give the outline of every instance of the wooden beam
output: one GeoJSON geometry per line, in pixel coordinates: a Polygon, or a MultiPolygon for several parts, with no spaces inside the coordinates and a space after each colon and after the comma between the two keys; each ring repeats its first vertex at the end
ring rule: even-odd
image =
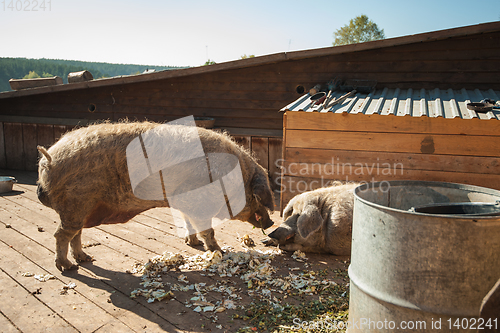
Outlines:
{"type": "Polygon", "coordinates": [[[281,138],[283,136],[283,132],[282,130],[278,130],[261,128],[243,128],[227,127],[221,128],[232,136],[250,136],[254,137],[256,136],[281,138]]]}
{"type": "Polygon", "coordinates": [[[83,126],[89,123],[89,119],[77,119],[63,118],[41,117],[20,116],[10,115],[0,115],[0,122],[11,122],[33,124],[39,124],[62,125],[74,125],[72,126],[78,125],[83,126]]]}
{"type": "MultiPolygon", "coordinates": [[[[288,128],[288,120],[289,114],[287,111],[283,116],[283,149],[282,160],[284,161],[292,157],[289,157],[287,153],[288,143],[288,134],[287,136],[288,128]]],[[[288,201],[285,202],[284,196],[284,192],[281,185],[285,176],[285,171],[282,167],[281,171],[280,180],[280,188],[277,190],[280,194],[280,215],[282,218],[285,206],[288,201]]],[[[280,163],[281,167],[282,163],[280,163]]]]}
{"type": "Polygon", "coordinates": [[[327,148],[332,149],[339,149],[357,151],[394,152],[417,154],[459,155],[468,156],[497,157],[499,153],[498,148],[500,145],[500,136],[489,136],[489,137],[473,135],[454,136],[450,135],[436,135],[405,133],[377,133],[355,132],[299,130],[287,130],[287,147],[323,149],[327,148]]]}
{"type": "Polygon", "coordinates": [[[366,151],[330,150],[322,149],[293,148],[287,148],[286,153],[287,159],[282,163],[285,175],[289,175],[313,177],[316,175],[327,174],[333,174],[341,169],[345,170],[348,168],[352,169],[367,168],[372,174],[391,167],[397,170],[401,169],[435,171],[452,171],[466,173],[491,174],[500,174],[500,156],[496,157],[466,156],[426,154],[391,153],[385,153],[366,151]]]}
{"type": "Polygon", "coordinates": [[[432,118],[424,116],[420,117],[405,116],[352,114],[344,113],[338,114],[330,112],[326,113],[294,111],[287,111],[286,125],[286,129],[332,131],[366,132],[383,133],[404,133],[427,134],[445,134],[466,135],[489,136],[500,136],[500,122],[496,119],[487,120],[454,118],[450,119],[440,117],[432,118]]]}

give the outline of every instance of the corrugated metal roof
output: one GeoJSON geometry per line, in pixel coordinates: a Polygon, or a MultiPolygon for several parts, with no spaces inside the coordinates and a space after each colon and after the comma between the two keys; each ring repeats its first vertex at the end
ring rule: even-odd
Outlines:
{"type": "Polygon", "coordinates": [[[500,91],[475,89],[471,90],[435,89],[431,90],[419,89],[391,89],[385,88],[375,90],[368,94],[358,93],[346,99],[341,103],[331,106],[333,100],[346,94],[346,92],[336,91],[330,101],[330,106],[325,109],[322,105],[312,105],[310,100],[311,94],[306,94],[287,106],[280,111],[290,111],[347,113],[354,114],[361,113],[369,115],[374,114],[404,116],[409,115],[415,117],[425,116],[432,117],[457,118],[470,119],[474,118],[485,119],[500,119],[500,109],[495,109],[485,113],[477,112],[467,109],[467,103],[480,101],[487,98],[499,101],[500,91]]]}

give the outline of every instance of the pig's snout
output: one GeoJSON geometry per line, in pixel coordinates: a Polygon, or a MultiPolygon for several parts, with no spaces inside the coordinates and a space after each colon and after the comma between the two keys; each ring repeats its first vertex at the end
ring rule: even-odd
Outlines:
{"type": "Polygon", "coordinates": [[[266,216],[262,217],[261,218],[259,221],[260,222],[263,229],[266,229],[274,225],[274,222],[270,219],[269,215],[266,214],[266,216]]]}
{"type": "Polygon", "coordinates": [[[279,227],[269,234],[269,237],[277,240],[279,244],[284,244],[291,240],[292,240],[295,235],[295,231],[289,228],[279,227]]]}
{"type": "Polygon", "coordinates": [[[269,216],[269,214],[264,209],[264,212],[257,212],[253,213],[248,220],[252,225],[258,228],[266,229],[274,225],[274,223],[269,216]]]}
{"type": "Polygon", "coordinates": [[[279,227],[269,234],[267,238],[261,240],[262,243],[267,246],[274,246],[283,245],[291,241],[295,235],[294,231],[288,228],[280,227],[279,227]]]}
{"type": "Polygon", "coordinates": [[[269,234],[269,237],[278,241],[279,244],[285,244],[293,241],[296,233],[297,227],[297,220],[299,215],[297,214],[291,216],[282,223],[280,227],[279,227],[269,234]]]}

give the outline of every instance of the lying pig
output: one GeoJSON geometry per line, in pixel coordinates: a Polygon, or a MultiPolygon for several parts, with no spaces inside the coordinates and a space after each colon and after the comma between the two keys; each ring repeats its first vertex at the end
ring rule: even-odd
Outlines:
{"type": "Polygon", "coordinates": [[[293,251],[299,250],[304,252],[327,253],[338,255],[350,255],[351,247],[352,225],[354,198],[354,190],[359,184],[354,182],[342,185],[336,185],[307,192],[295,196],[288,204],[284,210],[283,215],[284,221],[279,227],[269,234],[269,238],[262,240],[265,245],[278,245],[282,250],[293,251]]]}
{"type": "MultiPolygon", "coordinates": [[[[159,133],[189,146],[193,136],[188,134],[197,131],[195,137],[201,143],[203,156],[201,163],[188,163],[172,172],[164,171],[162,185],[167,182],[171,188],[166,189],[173,195],[179,189],[194,188],[192,179],[197,179],[197,174],[207,170],[209,156],[218,154],[232,156],[241,167],[241,197],[239,210],[231,218],[247,221],[256,227],[265,229],[273,224],[269,217],[268,210],[274,210],[274,201],[266,170],[260,166],[250,154],[231,140],[229,136],[201,128],[179,125],[163,125],[147,122],[113,123],[93,125],[67,133],[49,149],[38,147],[43,156],[39,163],[38,198],[45,205],[54,209],[59,215],[61,221],[54,235],[56,239],[56,266],[60,271],[77,268],[67,257],[69,247],[77,262],[89,261],[93,259],[82,250],[81,239],[82,228],[88,228],[104,224],[125,223],[139,213],[155,207],[169,207],[168,200],[161,198],[146,199],[136,196],[132,189],[127,156],[129,145],[133,140],[143,136],[147,133],[159,133]]],[[[204,240],[206,249],[214,251],[220,248],[215,240],[213,228],[205,230],[196,230],[204,240]]],[[[168,141],[157,147],[163,155],[175,160],[177,156],[172,142],[168,141]]],[[[189,235],[186,240],[191,245],[197,245],[199,241],[194,233],[189,235]]],[[[210,177],[217,179],[223,176],[218,174],[217,167],[212,166],[210,177]]],[[[184,215],[189,223],[191,212],[185,210],[184,215]]],[[[187,229],[192,231],[193,225],[188,224],[187,229]]]]}

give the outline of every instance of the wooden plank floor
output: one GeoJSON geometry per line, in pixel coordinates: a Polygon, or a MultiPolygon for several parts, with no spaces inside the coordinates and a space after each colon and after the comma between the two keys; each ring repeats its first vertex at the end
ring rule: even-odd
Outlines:
{"type": "MultiPolygon", "coordinates": [[[[177,235],[169,209],[155,209],[142,213],[126,224],[108,225],[84,230],[82,240],[88,247],[84,250],[95,258],[95,262],[82,264],[78,270],[60,273],[54,265],[55,240],[53,235],[60,220],[55,211],[42,205],[36,197],[36,173],[10,170],[0,170],[0,175],[16,176],[18,183],[14,185],[14,191],[0,195],[0,326],[2,332],[222,332],[235,332],[249,323],[233,319],[234,314],[241,310],[228,310],[214,318],[213,313],[197,313],[186,307],[185,302],[193,295],[174,292],[175,298],[168,301],[149,303],[142,297],[134,299],[129,297],[132,290],[140,287],[141,277],[126,272],[139,262],[144,263],[150,258],[165,251],[190,255],[203,253],[203,249],[188,246],[177,235]],[[55,278],[42,283],[33,277],[22,276],[27,272],[35,274],[52,274],[55,278]],[[77,287],[64,294],[60,294],[63,286],[74,282],[77,287]]],[[[222,223],[216,230],[216,238],[220,246],[228,245],[240,252],[243,248],[236,236],[247,234],[256,241],[257,249],[266,250],[259,241],[263,236],[260,230],[252,228],[250,224],[237,221],[222,223]]],[[[346,270],[345,258],[308,254],[310,269],[339,268],[346,270]]],[[[303,264],[291,259],[289,253],[279,257],[276,264],[279,268],[276,274],[288,275],[289,269],[303,264]]],[[[241,278],[228,278],[241,294],[240,304],[249,304],[254,300],[245,292],[246,288],[241,278]]],[[[212,283],[223,278],[205,276],[192,272],[187,272],[188,281],[212,283]]],[[[215,301],[221,297],[219,293],[211,292],[206,297],[215,301]]],[[[276,211],[271,217],[277,226],[282,222],[276,211]]],[[[175,281],[180,273],[170,272],[166,278],[175,281]]],[[[286,302],[299,302],[304,300],[291,297],[286,302]]]]}

